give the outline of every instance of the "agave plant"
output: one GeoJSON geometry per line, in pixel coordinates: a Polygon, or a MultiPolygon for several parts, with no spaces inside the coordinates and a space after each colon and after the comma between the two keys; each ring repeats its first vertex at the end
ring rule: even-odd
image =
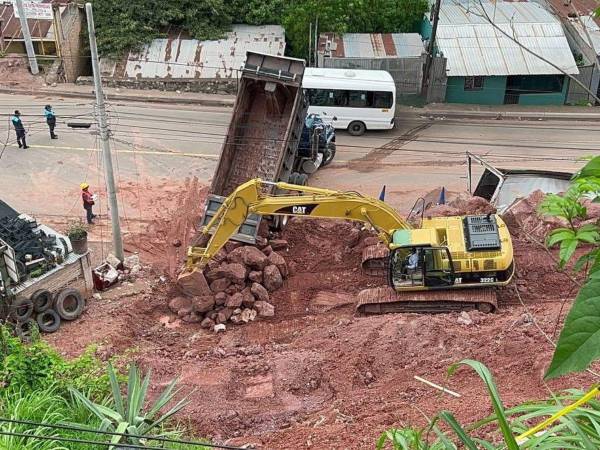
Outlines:
{"type": "Polygon", "coordinates": [[[152,430],[159,429],[154,436],[168,437],[174,432],[161,432],[159,427],[166,421],[188,404],[187,398],[181,399],[165,413],[161,415],[161,410],[177,396],[180,390],[175,388],[178,379],[173,380],[160,395],[153,404],[144,409],[151,375],[149,371],[143,379],[135,364],[130,367],[126,394],[122,394],[116,373],[113,367],[109,363],[108,372],[111,386],[112,408],[94,402],[76,389],[71,389],[72,395],[101,420],[100,430],[112,432],[120,434],[112,437],[111,444],[128,443],[139,445],[147,445],[147,438],[152,430]]]}

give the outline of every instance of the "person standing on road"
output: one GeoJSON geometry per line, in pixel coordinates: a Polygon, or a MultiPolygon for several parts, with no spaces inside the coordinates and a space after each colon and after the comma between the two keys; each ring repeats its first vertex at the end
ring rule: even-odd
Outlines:
{"type": "Polygon", "coordinates": [[[44,112],[49,129],[50,133],[51,139],[58,139],[58,137],[54,132],[54,131],[56,124],[56,117],[51,105],[46,105],[45,108],[44,112]]]}
{"type": "Polygon", "coordinates": [[[17,138],[18,147],[26,149],[29,148],[26,143],[26,137],[25,139],[26,134],[24,126],[20,117],[20,113],[17,109],[12,117],[11,121],[15,129],[16,134],[17,138]]]}
{"type": "Polygon", "coordinates": [[[93,220],[96,216],[92,210],[94,203],[95,196],[89,189],[89,184],[84,182],[80,184],[80,186],[82,193],[83,206],[86,212],[86,218],[88,224],[94,224],[93,220]]]}

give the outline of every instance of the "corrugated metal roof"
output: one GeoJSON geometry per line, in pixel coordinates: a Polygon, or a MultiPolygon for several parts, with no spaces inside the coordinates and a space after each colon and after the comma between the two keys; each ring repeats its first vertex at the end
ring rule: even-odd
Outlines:
{"type": "Polygon", "coordinates": [[[193,39],[155,39],[138,53],[131,52],[126,60],[125,76],[130,77],[155,78],[236,78],[236,71],[242,67],[247,51],[251,51],[283,56],[285,49],[285,37],[283,27],[274,25],[264,26],[234,25],[232,30],[225,39],[209,41],[200,41],[193,39]]]}
{"type": "MultiPolygon", "coordinates": [[[[22,40],[23,38],[19,19],[15,17],[14,11],[12,3],[0,3],[0,16],[2,29],[0,31],[5,40],[10,41],[11,39],[22,40]]],[[[28,19],[29,30],[33,40],[54,40],[54,28],[52,20],[48,20],[28,19]]],[[[45,0],[40,3],[51,3],[51,0],[45,0]]]]}
{"type": "MultiPolygon", "coordinates": [[[[557,74],[561,72],[520,47],[493,27],[484,16],[479,3],[450,3],[445,1],[442,5],[436,40],[438,47],[447,59],[448,76],[487,76],[557,74]]],[[[552,62],[570,74],[579,74],[578,69],[559,20],[538,4],[527,2],[505,2],[499,1],[494,4],[487,2],[483,3],[485,10],[494,23],[529,49],[552,62]]]]}
{"type": "Polygon", "coordinates": [[[592,16],[580,16],[581,22],[580,24],[579,20],[571,19],[571,23],[584,42],[587,43],[591,40],[594,49],[596,54],[600,55],[600,27],[597,22],[599,18],[592,16]]]}
{"type": "Polygon", "coordinates": [[[322,33],[319,38],[319,51],[329,57],[342,58],[389,58],[420,57],[424,50],[421,36],[417,33],[347,33],[342,35],[338,35],[334,33],[322,33]]]}

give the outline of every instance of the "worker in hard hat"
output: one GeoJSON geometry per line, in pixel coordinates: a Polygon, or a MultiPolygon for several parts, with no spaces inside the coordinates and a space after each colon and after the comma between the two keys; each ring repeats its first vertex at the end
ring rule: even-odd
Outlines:
{"type": "Polygon", "coordinates": [[[95,205],[95,200],[96,196],[89,190],[89,184],[84,182],[79,185],[83,193],[82,194],[83,206],[86,212],[86,218],[88,224],[94,224],[93,220],[96,216],[92,210],[94,203],[95,205]]]}
{"type": "Polygon", "coordinates": [[[46,105],[44,111],[44,113],[48,127],[49,127],[50,135],[51,139],[58,139],[58,137],[54,132],[54,131],[56,124],[56,116],[53,110],[51,105],[46,105]]]}

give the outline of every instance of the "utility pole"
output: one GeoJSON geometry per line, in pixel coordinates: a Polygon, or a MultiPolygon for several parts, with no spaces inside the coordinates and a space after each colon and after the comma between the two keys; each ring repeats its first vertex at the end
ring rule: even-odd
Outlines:
{"type": "Polygon", "coordinates": [[[433,60],[435,47],[435,43],[438,24],[439,19],[439,15],[441,4],[441,0],[436,0],[432,13],[433,18],[432,31],[429,42],[428,49],[424,71],[423,76],[422,95],[426,100],[428,94],[431,77],[431,71],[433,64],[433,60]]]}
{"type": "Polygon", "coordinates": [[[39,71],[32,40],[28,24],[27,19],[23,5],[23,0],[15,0],[15,4],[18,12],[20,21],[21,29],[24,40],[29,61],[30,68],[32,74],[37,75],[39,71]]]}
{"type": "Polygon", "coordinates": [[[89,40],[91,53],[91,57],[98,115],[98,122],[100,130],[100,138],[102,145],[105,175],[111,219],[114,255],[122,262],[124,259],[123,244],[119,220],[119,215],[115,183],[114,178],[110,145],[109,140],[109,130],[106,113],[100,72],[92,7],[90,2],[85,4],[88,26],[89,40]]]}

